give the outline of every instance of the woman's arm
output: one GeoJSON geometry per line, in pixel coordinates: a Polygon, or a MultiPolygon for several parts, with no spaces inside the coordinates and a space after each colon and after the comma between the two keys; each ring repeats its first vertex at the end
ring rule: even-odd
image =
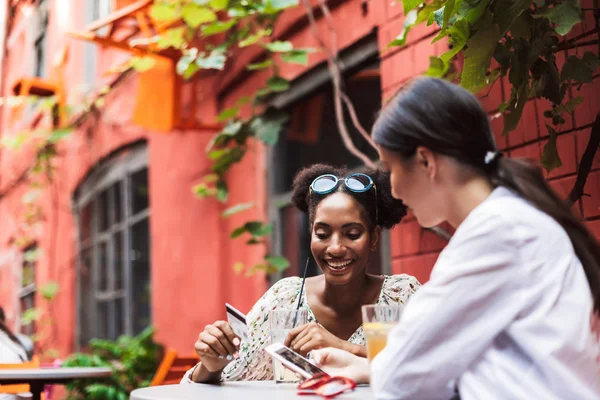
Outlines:
{"type": "Polygon", "coordinates": [[[341,350],[344,350],[350,353],[359,357],[366,358],[367,354],[366,347],[361,345],[350,343],[352,342],[344,341],[342,347],[341,345],[341,350]]]}

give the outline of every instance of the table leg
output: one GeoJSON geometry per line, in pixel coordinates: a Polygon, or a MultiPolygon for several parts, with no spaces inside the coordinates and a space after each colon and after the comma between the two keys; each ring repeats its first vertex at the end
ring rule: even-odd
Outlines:
{"type": "Polygon", "coordinates": [[[41,394],[43,393],[45,384],[41,383],[36,383],[38,382],[34,383],[30,383],[30,390],[32,394],[32,400],[41,400],[41,394]]]}

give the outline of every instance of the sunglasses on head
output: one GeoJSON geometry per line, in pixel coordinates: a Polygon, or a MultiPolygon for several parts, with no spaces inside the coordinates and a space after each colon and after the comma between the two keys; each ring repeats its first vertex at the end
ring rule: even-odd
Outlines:
{"type": "Polygon", "coordinates": [[[338,376],[332,377],[326,374],[318,374],[302,382],[298,386],[298,395],[319,395],[326,398],[332,398],[349,390],[353,390],[356,386],[356,383],[352,380],[348,378],[338,376]]]}
{"type": "Polygon", "coordinates": [[[325,174],[314,179],[310,186],[310,191],[318,194],[323,195],[333,192],[338,186],[341,181],[343,181],[347,189],[355,193],[363,193],[373,188],[375,192],[375,226],[379,221],[378,216],[377,191],[373,179],[368,175],[361,173],[353,173],[344,178],[338,178],[337,176],[330,174],[325,174]]]}
{"type": "Polygon", "coordinates": [[[310,189],[317,194],[326,194],[330,193],[336,189],[341,181],[343,181],[347,189],[353,192],[360,193],[365,192],[375,186],[371,177],[362,173],[353,173],[344,178],[339,178],[335,175],[329,174],[322,175],[314,179],[310,186],[310,189]]]}

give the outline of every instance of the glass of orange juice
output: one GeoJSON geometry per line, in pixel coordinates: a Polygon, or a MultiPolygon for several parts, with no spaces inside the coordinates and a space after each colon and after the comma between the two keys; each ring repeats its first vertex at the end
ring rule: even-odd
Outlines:
{"type": "Polygon", "coordinates": [[[362,309],[363,329],[367,346],[367,356],[370,362],[386,345],[388,335],[391,330],[399,321],[403,307],[400,305],[364,305],[362,309]]]}

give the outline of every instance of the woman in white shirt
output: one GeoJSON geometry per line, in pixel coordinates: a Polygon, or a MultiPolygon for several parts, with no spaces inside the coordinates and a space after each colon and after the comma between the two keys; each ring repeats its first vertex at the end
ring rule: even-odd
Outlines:
{"type": "MultiPolygon", "coordinates": [[[[28,359],[26,350],[18,339],[10,329],[6,326],[4,322],[0,320],[0,363],[5,364],[19,364],[27,361],[28,359]]],[[[6,394],[0,394],[0,400],[16,400],[30,397],[29,394],[18,395],[6,394]]]]}
{"type": "MultiPolygon", "coordinates": [[[[595,239],[545,181],[539,168],[525,161],[503,158],[496,147],[487,116],[474,96],[456,85],[438,79],[420,78],[410,84],[388,103],[375,125],[373,133],[384,166],[391,171],[392,194],[410,208],[422,226],[432,227],[446,221],[456,228],[456,232],[434,266],[430,279],[410,300],[399,324],[391,333],[386,348],[372,361],[370,380],[377,399],[448,399],[457,391],[462,399],[600,399],[600,329],[598,318],[600,307],[600,249],[595,239]]],[[[366,380],[367,361],[334,349],[312,352],[316,360],[332,372],[366,380]]]]}

